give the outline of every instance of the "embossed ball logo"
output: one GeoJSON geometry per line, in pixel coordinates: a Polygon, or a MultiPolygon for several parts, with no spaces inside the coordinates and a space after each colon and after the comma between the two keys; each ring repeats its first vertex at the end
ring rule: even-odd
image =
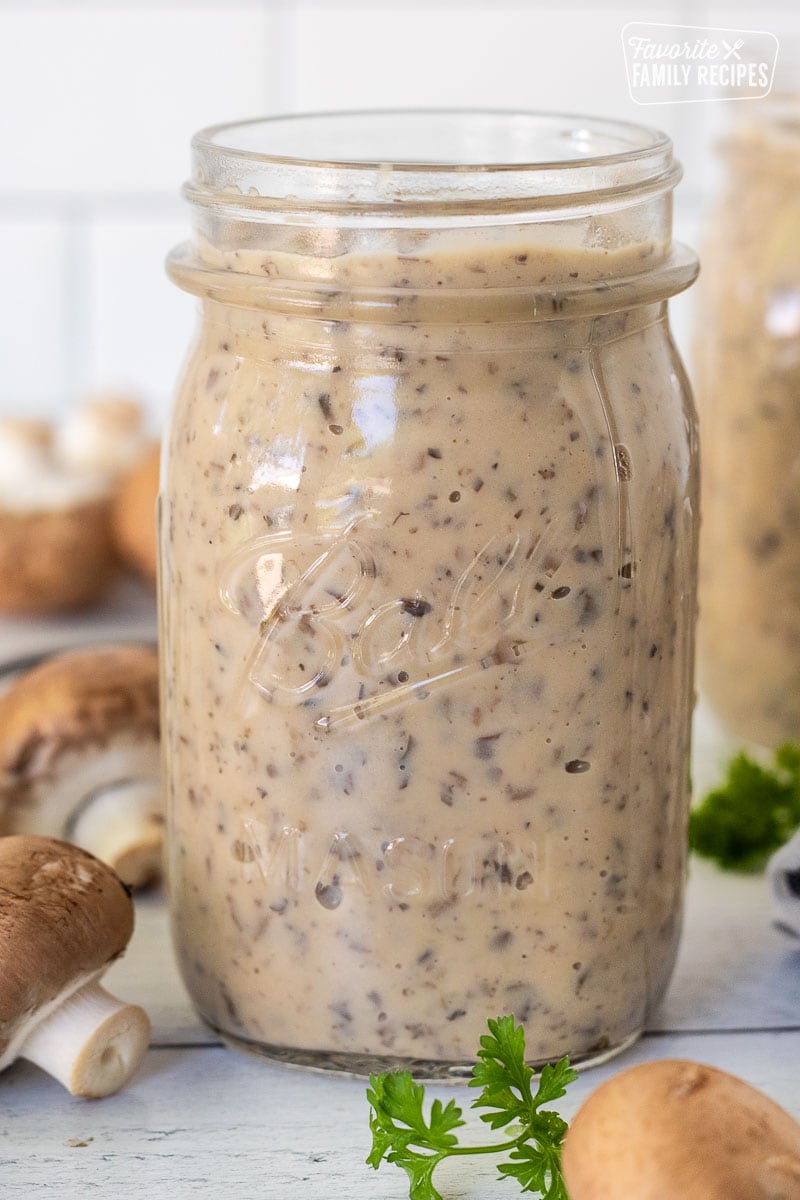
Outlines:
{"type": "Polygon", "coordinates": [[[246,669],[251,684],[271,703],[313,707],[315,727],[323,730],[354,723],[430,695],[432,691],[502,664],[519,664],[536,650],[582,636],[598,615],[597,599],[582,565],[612,564],[617,547],[604,546],[594,488],[577,504],[536,531],[490,535],[465,568],[457,573],[447,566],[443,580],[389,595],[381,561],[392,544],[391,531],[378,523],[376,512],[367,511],[342,527],[299,536],[283,532],[263,536],[244,546],[232,558],[223,579],[220,597],[229,610],[258,627],[254,648],[246,669]]]}

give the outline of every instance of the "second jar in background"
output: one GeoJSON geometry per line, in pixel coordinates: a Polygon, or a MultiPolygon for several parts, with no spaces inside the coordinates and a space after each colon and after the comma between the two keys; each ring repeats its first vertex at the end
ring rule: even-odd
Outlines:
{"type": "Polygon", "coordinates": [[[703,272],[697,307],[696,378],[704,454],[700,586],[699,666],[701,690],[732,734],[765,747],[800,736],[800,102],[775,100],[747,117],[732,133],[725,148],[727,179],[703,253],[703,272]]]}

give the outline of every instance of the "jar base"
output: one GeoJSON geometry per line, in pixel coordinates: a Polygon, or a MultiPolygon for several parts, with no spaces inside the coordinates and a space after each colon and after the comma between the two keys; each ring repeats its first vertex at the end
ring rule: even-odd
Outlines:
{"type": "MultiPolygon", "coordinates": [[[[471,1078],[473,1062],[461,1061],[433,1060],[395,1056],[309,1050],[282,1047],[240,1038],[206,1022],[227,1047],[291,1068],[329,1075],[333,1074],[351,1078],[368,1078],[370,1074],[391,1071],[409,1071],[415,1079],[445,1083],[463,1083],[471,1078]]],[[[644,1029],[638,1029],[621,1041],[613,1045],[599,1045],[574,1058],[570,1055],[570,1066],[580,1071],[601,1065],[632,1047],[642,1035],[644,1029]]],[[[528,1064],[538,1074],[547,1063],[554,1059],[529,1060],[528,1064]]]]}

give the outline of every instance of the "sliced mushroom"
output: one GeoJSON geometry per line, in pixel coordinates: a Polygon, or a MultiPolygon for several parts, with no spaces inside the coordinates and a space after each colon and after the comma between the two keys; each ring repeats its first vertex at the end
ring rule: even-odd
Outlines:
{"type": "Polygon", "coordinates": [[[110,963],[124,952],[133,930],[133,908],[129,893],[110,869],[77,847],[49,838],[13,836],[0,838],[0,1071],[22,1056],[46,1070],[75,1095],[100,1098],[122,1088],[139,1065],[149,1042],[150,1024],[144,1009],[119,1001],[101,987],[98,981],[110,963]]]}
{"type": "Polygon", "coordinates": [[[115,869],[127,885],[138,888],[154,881],[160,875],[163,837],[163,812],[160,781],[158,687],[158,661],[156,651],[138,645],[72,651],[53,658],[19,677],[0,701],[0,807],[2,832],[62,837],[84,847],[115,869]]]}

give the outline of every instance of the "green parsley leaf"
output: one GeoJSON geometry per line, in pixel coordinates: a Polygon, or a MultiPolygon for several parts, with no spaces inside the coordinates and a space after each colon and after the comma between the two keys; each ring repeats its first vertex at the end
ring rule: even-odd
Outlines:
{"type": "Polygon", "coordinates": [[[800,747],[788,743],[775,750],[772,768],[762,766],[744,753],[738,753],[729,764],[726,778],[722,786],[709,792],[700,805],[691,812],[689,823],[689,845],[699,854],[712,859],[724,868],[745,871],[762,870],[771,854],[786,842],[800,825],[800,747]]]}
{"type": "Polygon", "coordinates": [[[367,1093],[373,1142],[366,1163],[376,1169],[385,1161],[401,1167],[409,1175],[409,1200],[443,1200],[432,1181],[435,1168],[446,1156],[493,1153],[508,1156],[497,1166],[501,1178],[517,1178],[523,1192],[536,1192],[546,1200],[568,1200],[561,1173],[561,1145],[568,1126],[555,1111],[543,1110],[541,1106],[563,1096],[569,1083],[578,1077],[566,1058],[543,1068],[536,1092],[532,1093],[533,1070],[526,1064],[524,1031],[510,1015],[488,1020],[489,1035],[483,1035],[469,1086],[482,1089],[472,1106],[493,1109],[480,1117],[494,1129],[504,1128],[514,1136],[505,1142],[476,1146],[460,1146],[453,1130],[463,1125],[462,1110],[451,1100],[445,1106],[436,1098],[432,1103],[428,1120],[424,1113],[425,1090],[407,1071],[372,1075],[367,1093]]]}
{"type": "Polygon", "coordinates": [[[530,1113],[532,1101],[531,1090],[532,1069],[525,1063],[525,1038],[522,1026],[516,1026],[513,1015],[487,1021],[490,1033],[481,1037],[478,1061],[473,1068],[469,1087],[482,1087],[481,1093],[471,1106],[493,1108],[498,1112],[480,1115],[495,1130],[515,1120],[524,1121],[530,1113]]]}
{"type": "Polygon", "coordinates": [[[394,1072],[370,1076],[370,1085],[366,1096],[372,1109],[370,1124],[373,1134],[373,1146],[370,1156],[370,1165],[377,1167],[388,1149],[416,1145],[432,1149],[447,1149],[457,1144],[457,1137],[449,1131],[464,1124],[461,1110],[452,1099],[445,1106],[437,1099],[432,1102],[430,1121],[426,1121],[423,1110],[425,1087],[415,1082],[409,1072],[394,1072]]]}
{"type": "Polygon", "coordinates": [[[560,1153],[528,1144],[521,1144],[510,1153],[508,1161],[499,1164],[498,1169],[503,1178],[516,1178],[523,1192],[536,1192],[547,1200],[568,1200],[567,1194],[560,1168],[560,1153]]]}

